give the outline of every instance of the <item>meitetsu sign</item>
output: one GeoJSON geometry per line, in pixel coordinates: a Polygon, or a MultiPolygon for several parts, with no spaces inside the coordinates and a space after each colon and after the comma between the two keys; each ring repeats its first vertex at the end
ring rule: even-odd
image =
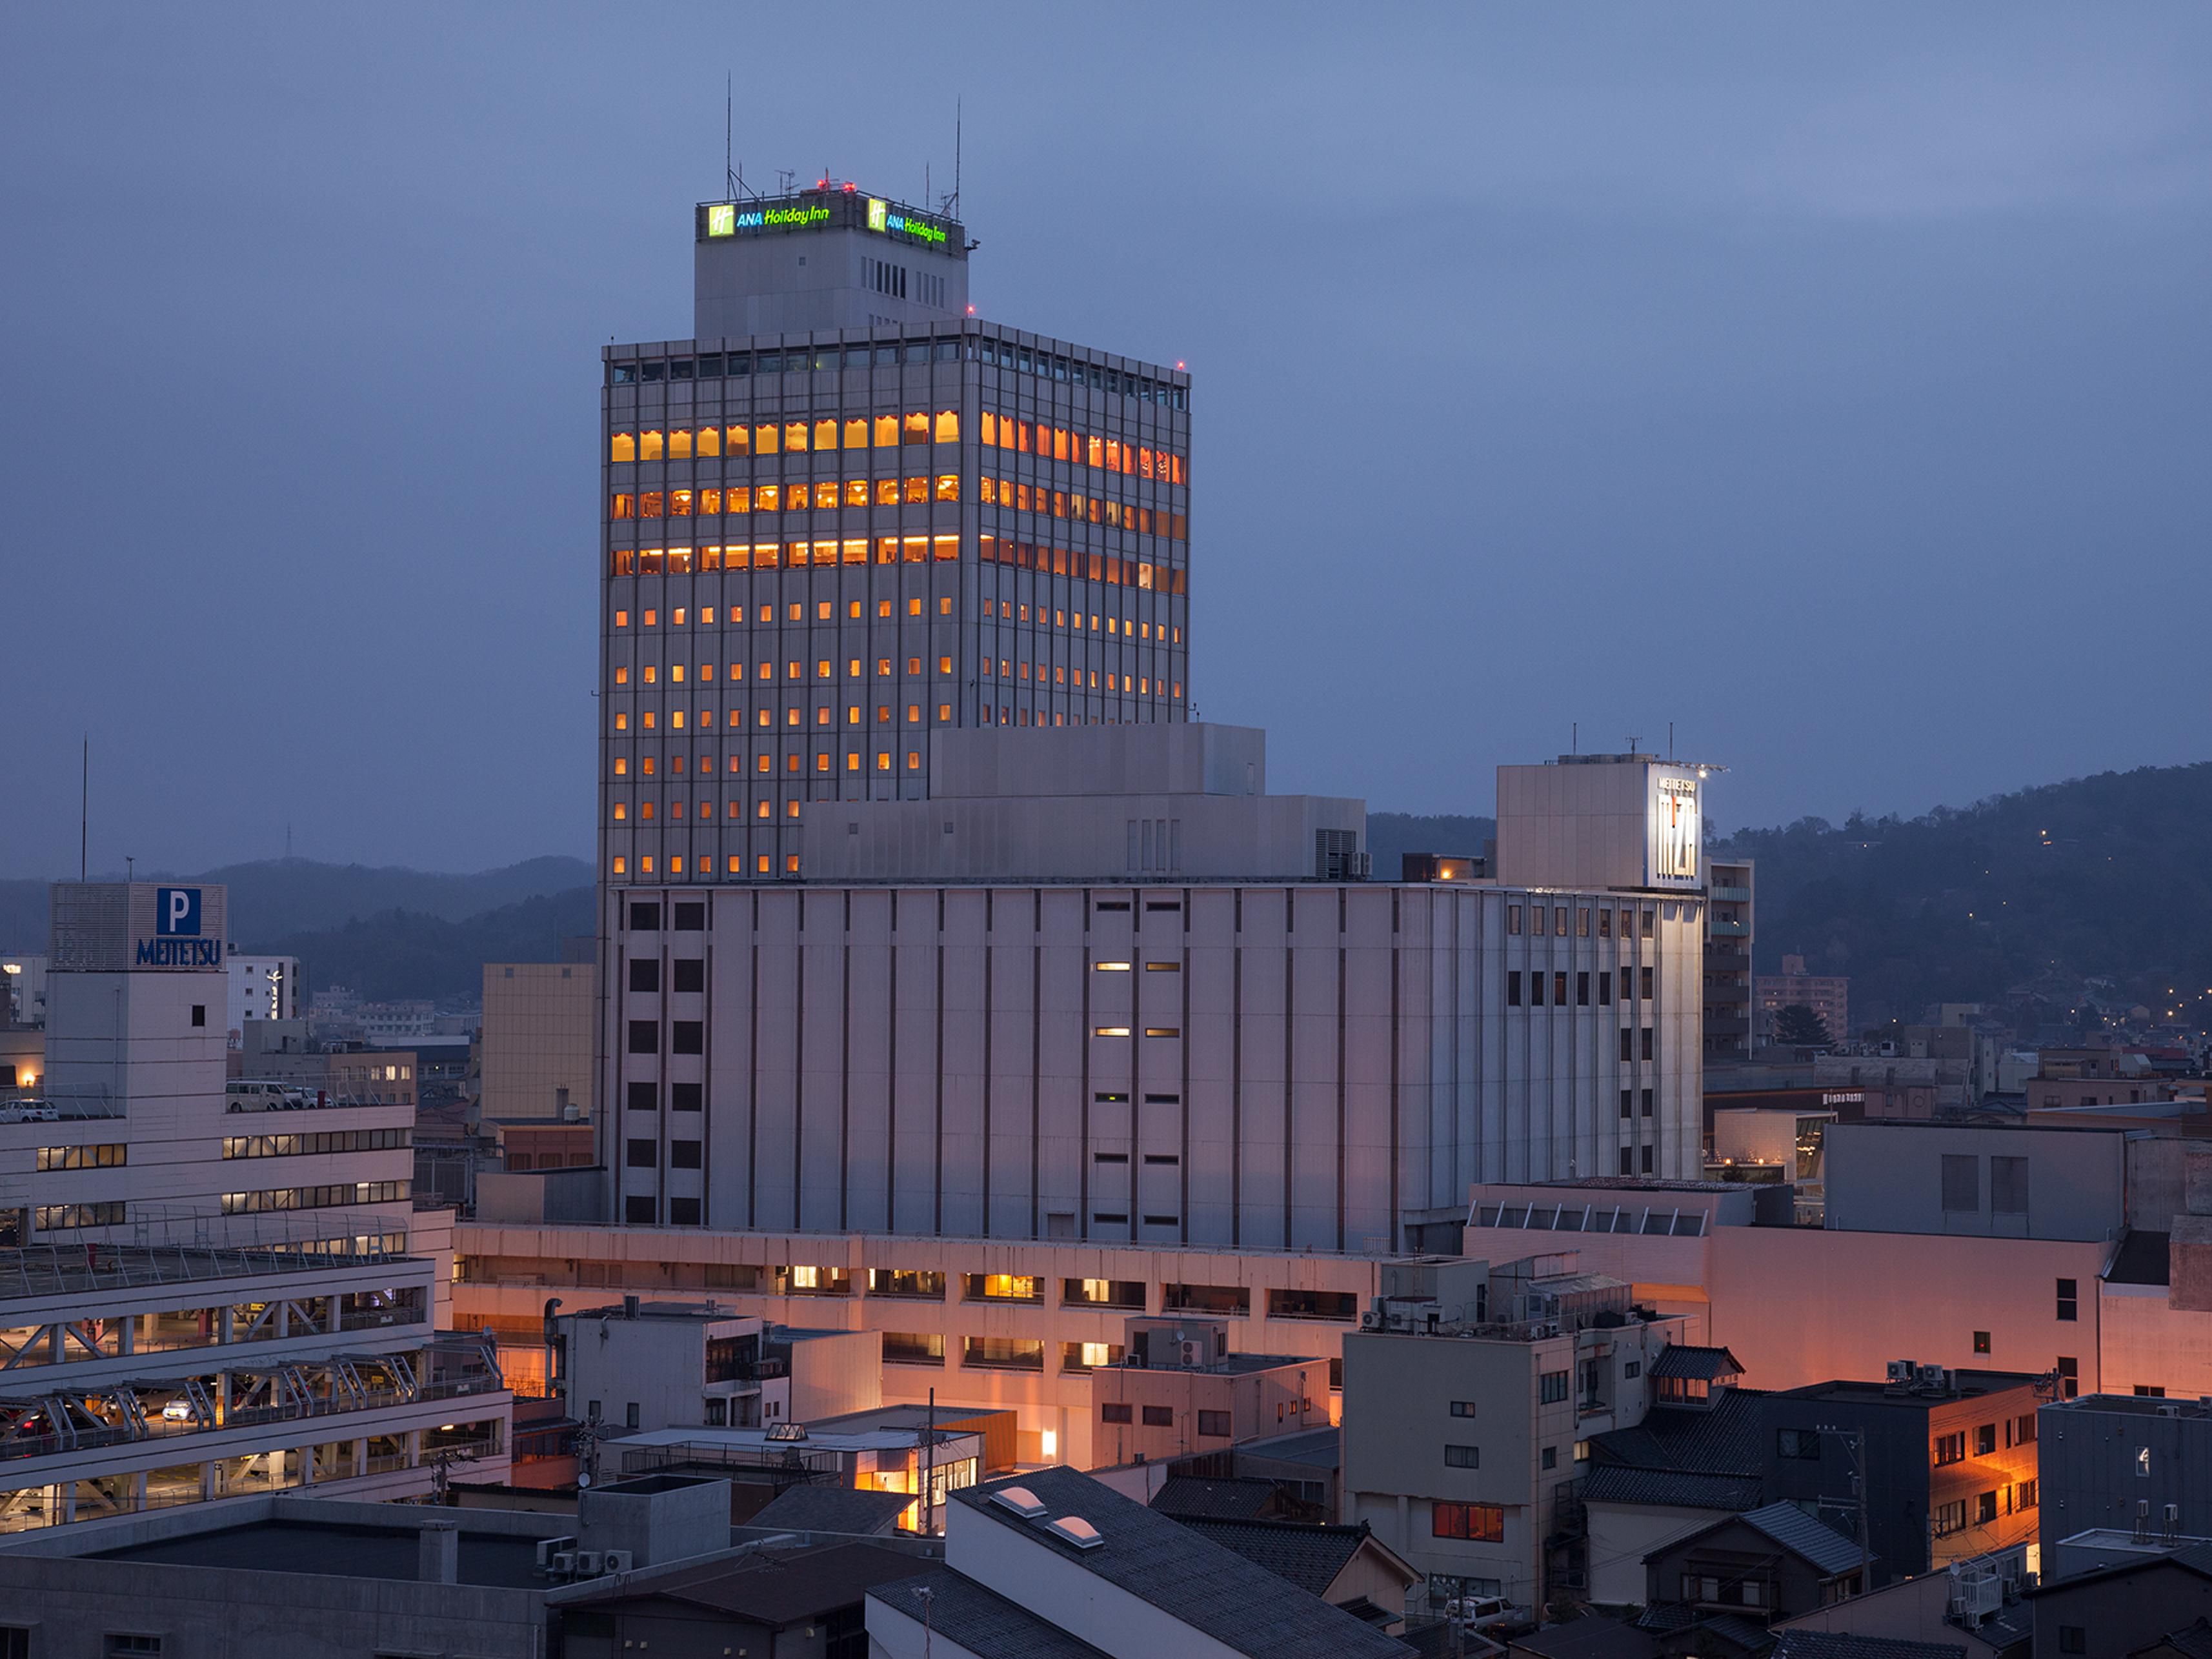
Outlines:
{"type": "Polygon", "coordinates": [[[59,971],[219,970],[223,967],[228,890],[220,884],[56,884],[52,889],[52,968],[59,971]]]}

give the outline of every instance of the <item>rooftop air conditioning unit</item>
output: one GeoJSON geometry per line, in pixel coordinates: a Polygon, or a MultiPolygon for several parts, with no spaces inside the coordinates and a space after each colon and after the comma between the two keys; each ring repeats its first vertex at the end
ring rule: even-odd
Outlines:
{"type": "Polygon", "coordinates": [[[1375,1330],[1378,1326],[1380,1316],[1376,1312],[1370,1310],[1362,1314],[1360,1321],[1360,1329],[1370,1331],[1375,1330]]]}
{"type": "Polygon", "coordinates": [[[603,1562],[605,1571],[611,1574],[628,1572],[632,1569],[634,1557],[633,1552],[627,1550],[609,1550],[604,1553],[603,1562]]]}
{"type": "Polygon", "coordinates": [[[552,1553],[550,1558],[550,1570],[556,1576],[567,1577],[574,1575],[576,1570],[576,1555],[574,1552],[564,1550],[552,1553]]]}
{"type": "Polygon", "coordinates": [[[553,1556],[561,1553],[573,1553],[576,1540],[573,1536],[550,1538],[539,1540],[536,1547],[536,1565],[540,1571],[549,1570],[553,1556]]]}
{"type": "Polygon", "coordinates": [[[603,1553],[594,1550],[580,1550],[576,1552],[574,1558],[575,1572],[580,1577],[597,1577],[603,1571],[603,1553]]]}
{"type": "Polygon", "coordinates": [[[1911,1359],[1889,1361],[1886,1368],[1887,1380],[1889,1383],[1908,1385],[1912,1382],[1917,1368],[1911,1359]]]}
{"type": "Polygon", "coordinates": [[[1178,1346],[1178,1364],[1182,1368],[1191,1369],[1202,1367],[1206,1363],[1205,1346],[1200,1341],[1183,1340],[1178,1346]]]}
{"type": "Polygon", "coordinates": [[[1927,1364],[1917,1366],[1917,1383],[1925,1388],[1942,1388],[1945,1382],[1945,1370],[1941,1364],[1927,1364]]]}

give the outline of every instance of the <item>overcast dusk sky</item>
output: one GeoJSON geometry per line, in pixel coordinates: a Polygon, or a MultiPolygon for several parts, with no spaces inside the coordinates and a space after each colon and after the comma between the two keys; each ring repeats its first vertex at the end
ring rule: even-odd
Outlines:
{"type": "Polygon", "coordinates": [[[909,200],[951,182],[955,97],[965,99],[963,216],[977,239],[970,293],[981,315],[1193,372],[1192,696],[1206,717],[1268,727],[1274,788],[1365,795],[1373,809],[1489,811],[1494,764],[1641,740],[1728,765],[1708,804],[1720,826],[1926,808],[2075,775],[2212,755],[2212,12],[2200,6],[11,6],[0,19],[0,606],[3,875],[74,873],[80,737],[93,740],[93,866],[191,869],[283,851],[453,870],[592,849],[599,346],[689,332],[691,204],[721,194],[726,73],[747,179],[830,173],[909,200]]]}

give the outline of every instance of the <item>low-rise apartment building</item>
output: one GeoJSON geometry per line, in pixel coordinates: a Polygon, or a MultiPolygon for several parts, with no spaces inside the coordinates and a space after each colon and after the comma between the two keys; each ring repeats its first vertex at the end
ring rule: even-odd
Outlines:
{"type": "Polygon", "coordinates": [[[1579,1474],[1589,1437],[1641,1421],[1653,1395],[1649,1370],[1683,1334],[1683,1322],[1634,1307],[1626,1284],[1603,1275],[1555,1271],[1562,1259],[1537,1257],[1504,1266],[1470,1262],[1437,1274],[1438,1297],[1389,1298],[1346,1340],[1341,1520],[1367,1522],[1387,1546],[1427,1575],[1431,1598],[1504,1596],[1525,1608],[1579,1596],[1583,1565],[1554,1544],[1581,1533],[1579,1474]]]}

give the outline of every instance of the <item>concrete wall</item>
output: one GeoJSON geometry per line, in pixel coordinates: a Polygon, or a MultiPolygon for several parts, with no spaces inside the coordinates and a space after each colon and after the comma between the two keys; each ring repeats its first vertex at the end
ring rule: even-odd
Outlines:
{"type": "Polygon", "coordinates": [[[592,1046],[597,1018],[597,969],[592,964],[547,963],[486,964],[483,969],[481,1115],[484,1119],[561,1119],[563,1102],[586,1115],[592,1110],[594,1071],[592,1046]]]}
{"type": "Polygon", "coordinates": [[[1708,1525],[1718,1517],[1714,1511],[1669,1506],[1616,1505],[1593,1502],[1587,1510],[1589,1601],[1601,1607],[1642,1607],[1647,1601],[1647,1578],[1644,1557],[1708,1525]]]}
{"type": "Polygon", "coordinates": [[[2103,1240],[2116,1237],[2126,1217],[2127,1146],[2123,1133],[1861,1122],[1833,1125],[1825,1139],[1826,1225],[1840,1231],[1965,1234],[2050,1239],[2103,1240]],[[2025,1210],[1997,1211],[1993,1160],[2002,1158],[2025,1160],[2028,1182],[2025,1210]],[[1972,1159],[1976,1206],[1972,1210],[1948,1210],[1944,1205],[1943,1167],[1947,1156],[1972,1159]]]}
{"type": "MultiPolygon", "coordinates": [[[[1678,879],[1660,878],[1656,858],[1659,811],[1655,793],[1658,779],[1680,780],[1696,788],[1698,769],[1638,755],[1636,760],[1502,766],[1498,769],[1498,873],[1504,881],[1543,887],[1694,888],[1702,884],[1702,874],[1678,879]]],[[[1689,839],[1693,848],[1698,840],[1693,826],[1689,839]]]]}
{"type": "Polygon", "coordinates": [[[1634,1169],[1682,1176],[1700,1166],[1702,948],[1694,903],[1471,888],[1319,884],[1285,887],[793,888],[714,892],[711,928],[629,928],[618,907],[607,915],[615,984],[635,957],[705,959],[705,993],[623,994],[609,998],[603,1099],[627,1101],[631,1083],[654,1085],[659,1110],[609,1110],[600,1133],[621,1219],[699,1214],[708,1226],[1376,1250],[1395,1245],[1406,1210],[1463,1204],[1470,1181],[1553,1179],[1634,1169]],[[1508,1006],[1507,976],[1540,973],[1569,985],[1569,1006],[1508,1006]],[[1647,910],[1653,935],[1605,938],[1582,917],[1647,910]],[[1600,981],[1639,983],[1648,968],[1655,994],[1600,1004],[1600,981]],[[699,1085],[704,1113],[668,1109],[677,1085],[699,1085]],[[1537,909],[1571,915],[1568,931],[1532,927],[1537,909]]]}
{"type": "Polygon", "coordinates": [[[2172,1417],[2160,1413],[2160,1402],[2128,1397],[2048,1405],[2040,1412],[2039,1436],[2042,1487],[2039,1531],[2047,1562],[2057,1540],[2092,1528],[2130,1529],[2137,1524],[2138,1504],[2147,1503],[2153,1531],[2165,1530],[2165,1505],[2179,1505],[2178,1531],[2184,1535],[2212,1536],[2212,1414],[2192,1401],[2171,1402],[2172,1417]]]}
{"type": "Polygon", "coordinates": [[[2212,1583],[2194,1571],[2153,1563],[2140,1570],[2081,1584],[2048,1585],[2028,1600],[2033,1620],[2033,1652],[2039,1655],[2081,1652],[2090,1659],[2123,1659],[2212,1614],[2212,1583]],[[2080,1647],[2061,1638],[2067,1629],[2079,1633],[2080,1647]]]}
{"type": "Polygon", "coordinates": [[[2096,1279],[2112,1246],[2094,1243],[1730,1227],[1717,1230],[1710,1248],[1711,1341],[1729,1346],[1744,1365],[1747,1386],[1780,1389],[1836,1378],[1880,1380],[1887,1361],[1906,1358],[1957,1369],[1991,1368],[2033,1373],[2051,1370],[2061,1354],[2075,1359],[2083,1392],[2096,1389],[2100,1363],[2096,1279]],[[2057,1318],[2056,1279],[2076,1280],[2077,1318],[2070,1322],[2057,1318]],[[1974,1352],[1975,1331],[1990,1333],[1990,1352],[1974,1352]]]}

